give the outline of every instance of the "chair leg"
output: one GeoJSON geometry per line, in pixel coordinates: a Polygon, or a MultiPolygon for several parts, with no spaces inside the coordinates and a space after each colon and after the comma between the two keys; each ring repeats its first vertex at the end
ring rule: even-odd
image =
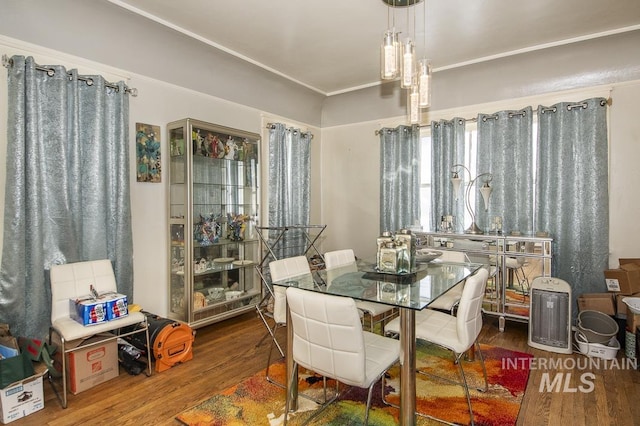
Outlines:
{"type": "Polygon", "coordinates": [[[476,353],[477,353],[480,359],[481,366],[482,366],[484,382],[484,387],[482,388],[476,388],[478,391],[483,392],[487,392],[488,390],[488,383],[486,366],[484,360],[480,346],[477,340],[474,343],[476,349],[476,353]]]}
{"type": "Polygon", "coordinates": [[[367,426],[368,424],[369,411],[370,409],[372,397],[373,388],[376,382],[374,382],[369,386],[368,393],[367,402],[364,420],[364,426],[367,426]]]}
{"type": "Polygon", "coordinates": [[[470,396],[469,390],[466,378],[463,367],[462,368],[462,363],[460,359],[463,354],[454,354],[454,358],[458,360],[456,363],[458,367],[459,372],[462,379],[462,384],[465,391],[468,406],[470,417],[470,423],[472,426],[475,424],[474,419],[470,396]]]}
{"type": "MultiPolygon", "coordinates": [[[[53,377],[49,374],[49,381],[55,394],[59,400],[61,404],[63,409],[67,409],[67,387],[66,378],[67,374],[66,363],[66,351],[65,340],[63,336],[57,332],[56,333],[60,339],[60,343],[61,365],[62,373],[61,377],[62,383],[62,390],[61,395],[58,391],[55,386],[53,377]]],[[[49,330],[49,344],[52,345],[52,334],[55,330],[51,327],[49,330]]]]}

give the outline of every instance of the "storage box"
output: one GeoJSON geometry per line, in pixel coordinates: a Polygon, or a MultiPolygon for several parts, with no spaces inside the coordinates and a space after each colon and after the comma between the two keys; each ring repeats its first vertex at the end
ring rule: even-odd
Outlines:
{"type": "Polygon", "coordinates": [[[637,327],[640,327],[640,314],[635,314],[631,311],[629,307],[625,305],[627,310],[626,313],[626,327],[628,331],[631,331],[636,330],[637,327]]]}
{"type": "Polygon", "coordinates": [[[69,299],[71,317],[83,325],[93,325],[103,323],[107,321],[106,311],[107,311],[106,301],[93,298],[91,295],[76,299],[69,299]]]}
{"type": "Polygon", "coordinates": [[[127,296],[122,294],[116,293],[111,293],[103,295],[106,301],[106,313],[107,321],[109,321],[123,317],[128,316],[128,309],[127,296]]]}
{"type": "Polygon", "coordinates": [[[640,265],[635,263],[627,263],[621,264],[619,269],[609,269],[604,271],[605,279],[608,291],[617,292],[628,295],[640,292],[640,265]]]}
{"type": "Polygon", "coordinates": [[[84,325],[93,325],[120,318],[128,315],[128,309],[127,296],[119,293],[111,292],[100,294],[97,298],[92,296],[86,296],[76,299],[70,299],[70,309],[72,318],[84,325]]]}
{"type": "Polygon", "coordinates": [[[20,381],[12,384],[1,390],[0,401],[0,406],[2,413],[2,423],[6,424],[31,414],[44,408],[43,376],[47,369],[44,370],[20,381]]]}
{"type": "Polygon", "coordinates": [[[76,351],[69,353],[69,389],[74,394],[79,393],[118,376],[119,372],[118,359],[117,353],[118,351],[116,339],[105,341],[108,337],[102,336],[96,336],[84,341],[76,351]],[[88,347],[93,343],[97,344],[88,347]]]}
{"type": "Polygon", "coordinates": [[[635,264],[639,266],[640,266],[640,258],[621,258],[619,259],[619,263],[620,265],[631,264],[635,264]]]}
{"type": "Polygon", "coordinates": [[[627,310],[627,306],[623,301],[622,303],[622,299],[630,296],[619,293],[617,293],[613,296],[615,297],[616,311],[616,316],[619,318],[626,318],[627,310]]]}
{"type": "Polygon", "coordinates": [[[590,310],[601,312],[608,315],[615,315],[615,311],[614,298],[611,293],[586,293],[578,296],[578,305],[579,311],[590,310]]]}

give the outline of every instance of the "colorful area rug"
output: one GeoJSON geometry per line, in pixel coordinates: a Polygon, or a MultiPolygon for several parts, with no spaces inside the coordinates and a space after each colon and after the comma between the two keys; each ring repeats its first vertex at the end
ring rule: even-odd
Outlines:
{"type": "MultiPolygon", "coordinates": [[[[179,414],[176,419],[188,426],[219,425],[266,425],[273,426],[282,424],[285,401],[285,390],[265,380],[264,370],[200,404],[179,414]]],[[[515,425],[529,375],[528,362],[517,362],[524,368],[512,369],[504,360],[510,358],[530,358],[531,355],[482,344],[481,349],[484,356],[488,374],[489,390],[485,394],[471,389],[475,425],[498,426],[515,425]]],[[[467,425],[470,421],[464,390],[461,386],[424,375],[417,374],[417,410],[452,423],[467,425]]],[[[338,426],[363,424],[367,389],[352,388],[342,385],[340,398],[313,419],[310,425],[333,425],[338,426]]],[[[438,347],[419,342],[416,360],[417,369],[431,372],[458,381],[457,367],[453,364],[451,353],[438,347]]],[[[369,426],[397,425],[400,410],[382,403],[380,383],[374,388],[372,406],[369,417],[369,426]]],[[[305,398],[299,398],[298,411],[290,415],[288,425],[299,425],[312,416],[319,406],[305,398]]],[[[386,381],[385,398],[394,404],[399,404],[399,367],[395,366],[389,372],[389,377],[386,381]]],[[[300,373],[299,391],[318,397],[322,396],[322,380],[300,373]]],[[[469,386],[482,386],[482,371],[478,358],[475,362],[463,361],[469,386]]],[[[269,373],[277,380],[284,384],[284,363],[275,363],[269,373]]],[[[437,424],[431,420],[417,415],[417,425],[437,424]]],[[[335,389],[330,387],[334,382],[328,381],[328,389],[335,389]]]]}

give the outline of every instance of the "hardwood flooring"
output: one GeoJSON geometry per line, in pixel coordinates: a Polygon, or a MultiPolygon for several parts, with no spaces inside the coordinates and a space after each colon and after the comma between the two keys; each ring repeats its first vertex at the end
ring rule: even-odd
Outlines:
{"type": "MultiPolygon", "coordinates": [[[[43,410],[11,423],[12,426],[35,425],[165,425],[179,425],[174,416],[206,399],[211,395],[232,385],[264,368],[269,348],[269,339],[256,348],[257,343],[265,333],[265,327],[254,312],[198,329],[193,349],[194,359],[148,377],[143,374],[131,377],[122,369],[118,377],[77,395],[69,395],[68,409],[62,409],[49,383],[44,382],[45,406],[43,410]]],[[[540,367],[531,371],[526,393],[518,419],[518,425],[640,425],[640,372],[626,369],[587,369],[559,370],[540,367]],[[570,378],[561,386],[566,392],[545,389],[539,390],[546,372],[551,380],[558,371],[563,373],[564,380],[570,372],[570,378]],[[580,392],[577,388],[591,382],[594,389],[590,392],[580,392]],[[582,382],[580,376],[584,373],[593,373],[593,379],[582,382]]],[[[486,317],[481,337],[481,342],[533,354],[539,359],[587,359],[580,355],[562,355],[534,349],[527,345],[527,325],[508,321],[504,332],[499,332],[497,317],[486,317]]],[[[624,358],[621,350],[618,356],[621,365],[624,358]]]]}

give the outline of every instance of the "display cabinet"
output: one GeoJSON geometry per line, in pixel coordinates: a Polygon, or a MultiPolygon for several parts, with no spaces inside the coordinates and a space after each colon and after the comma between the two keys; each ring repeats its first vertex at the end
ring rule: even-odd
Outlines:
{"type": "Polygon", "coordinates": [[[258,179],[259,135],[190,119],[185,119],[167,124],[170,160],[168,173],[169,187],[168,203],[169,231],[169,317],[187,323],[194,328],[222,320],[252,310],[261,299],[261,283],[254,267],[259,255],[259,245],[255,227],[258,221],[259,203],[258,179]]]}
{"type": "Polygon", "coordinates": [[[420,246],[442,251],[450,250],[464,252],[470,262],[484,263],[490,272],[484,299],[483,309],[485,313],[500,317],[499,328],[503,332],[506,319],[528,322],[530,302],[530,285],[534,278],[540,276],[550,276],[552,268],[552,239],[547,237],[539,237],[520,235],[487,234],[483,235],[468,234],[416,232],[420,246]]]}

